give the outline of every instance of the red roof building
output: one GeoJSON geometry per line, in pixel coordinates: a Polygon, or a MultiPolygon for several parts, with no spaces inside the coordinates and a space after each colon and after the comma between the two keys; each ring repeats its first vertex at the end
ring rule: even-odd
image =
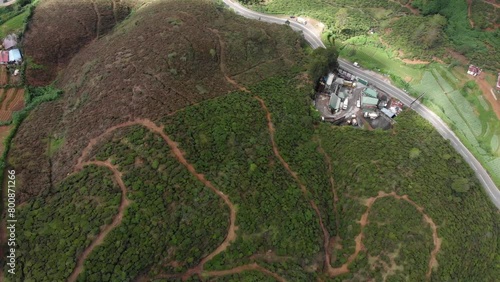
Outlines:
{"type": "Polygon", "coordinates": [[[9,52],[7,51],[1,51],[0,54],[0,64],[7,64],[9,60],[9,52]]]}
{"type": "Polygon", "coordinates": [[[480,69],[480,68],[473,65],[470,65],[467,72],[470,75],[475,76],[479,75],[482,71],[482,69],[480,69]]]}

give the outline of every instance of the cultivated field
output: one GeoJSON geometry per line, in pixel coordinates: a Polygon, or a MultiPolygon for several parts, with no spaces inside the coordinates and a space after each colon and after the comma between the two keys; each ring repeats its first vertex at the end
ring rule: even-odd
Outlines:
{"type": "Polygon", "coordinates": [[[24,106],[24,92],[25,92],[24,88],[16,89],[18,88],[10,88],[8,89],[0,89],[0,121],[4,122],[10,120],[13,112],[21,110],[24,106]]]}
{"type": "Polygon", "coordinates": [[[4,86],[4,85],[8,84],[8,71],[6,66],[5,65],[1,65],[0,68],[0,86],[4,86]]]}

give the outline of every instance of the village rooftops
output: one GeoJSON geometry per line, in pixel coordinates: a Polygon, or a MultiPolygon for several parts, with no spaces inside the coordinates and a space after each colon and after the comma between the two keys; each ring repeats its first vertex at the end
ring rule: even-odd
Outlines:
{"type": "Polygon", "coordinates": [[[386,108],[382,108],[381,111],[383,113],[389,117],[392,118],[396,115],[391,111],[386,108]]]}
{"type": "Polygon", "coordinates": [[[17,42],[18,38],[17,35],[13,34],[9,34],[11,35],[6,36],[3,41],[3,45],[4,49],[8,50],[12,48],[17,46],[17,42]]]}
{"type": "Polygon", "coordinates": [[[364,95],[368,97],[377,98],[377,93],[374,89],[370,88],[366,88],[363,92],[364,95]]]}
{"type": "Polygon", "coordinates": [[[473,65],[469,65],[469,67],[467,73],[468,74],[474,76],[480,75],[479,74],[483,71],[478,67],[473,65]]]}

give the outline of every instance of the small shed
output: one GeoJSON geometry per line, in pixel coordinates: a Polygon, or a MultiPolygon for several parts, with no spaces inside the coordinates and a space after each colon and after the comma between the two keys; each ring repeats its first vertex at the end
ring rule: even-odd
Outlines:
{"type": "Polygon", "coordinates": [[[364,96],[370,97],[373,98],[377,98],[377,93],[374,89],[370,88],[366,88],[363,92],[364,96]]]}
{"type": "Polygon", "coordinates": [[[3,41],[3,45],[4,49],[8,50],[17,46],[17,42],[18,38],[17,35],[13,34],[9,34],[11,35],[6,36],[3,41]]]}
{"type": "Polygon", "coordinates": [[[18,63],[22,62],[22,58],[21,53],[19,49],[13,49],[8,52],[9,57],[9,63],[18,63]]]}
{"type": "Polygon", "coordinates": [[[329,88],[330,87],[332,83],[334,78],[334,74],[333,73],[329,73],[328,77],[326,81],[326,84],[329,88]]]}
{"type": "Polygon", "coordinates": [[[467,73],[468,74],[474,76],[475,76],[479,75],[482,71],[483,70],[478,67],[473,65],[469,65],[469,67],[467,73]]]}
{"type": "Polygon", "coordinates": [[[0,64],[8,64],[9,60],[9,52],[7,51],[0,51],[0,64]]]}

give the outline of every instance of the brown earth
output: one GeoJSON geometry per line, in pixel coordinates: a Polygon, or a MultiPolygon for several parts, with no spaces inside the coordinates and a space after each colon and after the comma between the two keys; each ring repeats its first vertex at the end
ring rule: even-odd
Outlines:
{"type": "Polygon", "coordinates": [[[470,23],[472,29],[473,27],[474,29],[474,23],[471,16],[471,9],[472,1],[474,0],[467,0],[468,8],[468,19],[470,23]]]}
{"type": "Polygon", "coordinates": [[[3,99],[0,105],[0,121],[9,121],[11,118],[14,111],[18,111],[24,108],[24,89],[8,88],[10,89],[2,89],[2,94],[3,99]]]}
{"type": "Polygon", "coordinates": [[[0,68],[0,85],[3,86],[7,84],[8,82],[8,74],[7,67],[5,65],[1,65],[0,68]]]}
{"type": "MultiPolygon", "coordinates": [[[[288,60],[299,59],[301,52],[287,41],[296,42],[299,37],[296,33],[281,26],[264,24],[244,19],[224,10],[219,10],[203,1],[175,1],[168,5],[160,5],[155,2],[137,9],[131,17],[121,23],[114,31],[95,40],[95,32],[92,37],[93,42],[83,47],[62,72],[56,86],[64,90],[63,97],[55,102],[45,103],[36,108],[19,128],[9,160],[18,170],[18,177],[27,184],[18,193],[20,203],[64,179],[76,162],[80,151],[88,144],[89,140],[99,135],[112,126],[140,117],[156,120],[190,105],[239,89],[224,76],[220,67],[225,67],[230,74],[265,60],[277,58],[286,54],[288,60]],[[42,141],[53,135],[64,137],[65,141],[61,148],[53,154],[50,165],[42,141]],[[259,53],[244,54],[235,51],[244,50],[250,41],[270,47],[265,57],[257,57],[259,53]],[[227,66],[220,66],[221,57],[225,58],[227,66]],[[284,42],[277,41],[274,37],[287,37],[284,42]],[[53,177],[53,184],[47,176],[51,170],[53,177]],[[242,37],[235,41],[235,34],[242,37]]],[[[273,70],[264,64],[247,74],[246,82],[257,82],[288,67],[281,63],[273,70]],[[260,75],[251,75],[258,71],[260,75]]],[[[48,6],[64,14],[72,3],[59,6],[48,6]]],[[[40,6],[39,15],[52,14],[56,11],[41,11],[54,0],[40,6]]],[[[34,40],[28,36],[26,45],[35,44],[34,40]]],[[[34,20],[33,25],[44,23],[34,20]]],[[[38,35],[32,34],[33,39],[38,35]]],[[[77,24],[75,28],[82,28],[77,24]]]]}
{"type": "Polygon", "coordinates": [[[277,281],[282,282],[286,282],[286,280],[277,274],[272,272],[256,263],[246,265],[237,267],[229,270],[216,271],[212,271],[206,272],[202,275],[210,277],[217,277],[235,274],[237,274],[245,271],[252,270],[258,271],[263,273],[274,278],[277,281]]]}
{"type": "Polygon", "coordinates": [[[77,53],[80,49],[97,37],[109,32],[114,26],[128,15],[135,1],[106,0],[84,1],[50,0],[41,1],[35,10],[27,31],[23,37],[23,43],[25,56],[31,58],[35,64],[43,65],[43,69],[35,69],[27,68],[26,76],[28,84],[39,86],[48,84],[55,79],[58,71],[67,64],[73,55],[77,53]],[[98,21],[99,17],[106,19],[98,21]]]}

